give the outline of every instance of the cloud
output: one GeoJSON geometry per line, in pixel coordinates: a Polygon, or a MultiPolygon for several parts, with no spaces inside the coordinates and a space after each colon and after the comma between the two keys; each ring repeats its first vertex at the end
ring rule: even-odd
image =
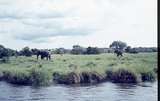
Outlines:
{"type": "Polygon", "coordinates": [[[75,2],[71,4],[62,0],[58,1],[48,0],[45,2],[42,0],[28,0],[27,2],[24,0],[14,0],[14,2],[9,0],[5,0],[7,1],[0,1],[0,27],[3,29],[0,29],[1,34],[5,33],[6,34],[11,35],[14,39],[37,42],[35,41],[41,39],[47,40],[46,39],[46,38],[58,36],[71,36],[84,35],[91,34],[94,30],[95,32],[96,27],[89,22],[91,20],[86,21],[86,20],[83,21],[79,15],[73,14],[78,11],[77,10],[80,12],[80,10],[78,10],[75,5],[79,5],[75,2]],[[77,9],[73,9],[74,8],[75,8],[77,9]]]}
{"type": "Polygon", "coordinates": [[[79,25],[74,25],[74,21],[73,23],[69,21],[69,22],[67,20],[60,20],[58,21],[54,19],[23,19],[19,20],[15,19],[16,20],[10,19],[1,20],[0,21],[0,26],[2,29],[0,30],[1,34],[9,35],[16,39],[20,40],[31,41],[38,40],[36,39],[42,38],[46,40],[46,38],[50,37],[61,36],[69,36],[86,35],[91,33],[95,30],[93,29],[89,29],[89,27],[87,27],[79,25]],[[69,23],[72,24],[72,26],[68,26],[69,23]],[[63,22],[67,22],[65,23],[63,22]],[[68,22],[68,25],[67,23],[68,22]]]}
{"type": "Polygon", "coordinates": [[[0,6],[1,10],[0,8],[1,13],[0,14],[0,18],[4,18],[17,19],[34,18],[51,18],[64,17],[64,15],[67,11],[69,9],[65,10],[59,10],[55,8],[54,7],[54,3],[49,0],[45,0],[48,2],[45,2],[41,0],[33,0],[35,1],[29,0],[11,0],[13,1],[9,0],[4,0],[6,1],[2,0],[4,1],[0,1],[0,6]]]}
{"type": "Polygon", "coordinates": [[[39,43],[46,44],[41,46],[49,46],[48,44],[55,41],[59,42],[58,39],[61,40],[61,44],[58,45],[63,45],[62,42],[67,46],[77,43],[85,45],[95,45],[102,46],[102,42],[106,42],[109,43],[114,40],[122,40],[126,41],[131,44],[136,45],[140,44],[143,45],[154,45],[156,44],[157,18],[157,12],[156,8],[157,0],[44,0],[0,0],[0,42],[9,44],[11,47],[13,43],[20,46],[19,47],[23,44],[29,43],[32,45],[39,47],[39,43]],[[5,42],[6,38],[10,38],[10,42],[5,42]]]}

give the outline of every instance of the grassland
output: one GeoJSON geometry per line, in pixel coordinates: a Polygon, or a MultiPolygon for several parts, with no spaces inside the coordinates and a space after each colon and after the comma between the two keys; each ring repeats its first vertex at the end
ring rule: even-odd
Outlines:
{"type": "Polygon", "coordinates": [[[106,81],[126,83],[134,83],[146,81],[155,81],[157,73],[157,53],[150,53],[128,54],[124,54],[124,57],[118,58],[113,54],[111,54],[107,53],[109,54],[91,55],[72,55],[66,54],[62,56],[60,55],[53,55],[51,61],[41,60],[37,60],[35,56],[31,57],[25,57],[21,56],[17,58],[15,57],[11,57],[9,62],[7,63],[0,63],[0,80],[3,80],[11,83],[25,85],[25,84],[36,85],[48,85],[52,83],[52,82],[59,83],[67,84],[84,83],[96,83],[106,81]]]}

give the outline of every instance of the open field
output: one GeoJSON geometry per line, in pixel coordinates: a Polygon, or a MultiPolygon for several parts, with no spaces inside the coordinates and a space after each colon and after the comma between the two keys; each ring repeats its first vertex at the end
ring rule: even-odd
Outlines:
{"type": "Polygon", "coordinates": [[[13,57],[10,58],[10,62],[6,63],[1,63],[0,66],[0,80],[3,80],[11,83],[20,84],[46,85],[51,84],[54,80],[54,82],[66,84],[85,83],[96,83],[106,81],[118,82],[127,83],[135,83],[143,81],[153,81],[156,79],[157,63],[157,53],[150,53],[128,54],[124,54],[124,57],[118,58],[113,54],[111,54],[107,53],[109,54],[91,55],[72,55],[66,54],[62,56],[60,55],[53,55],[51,61],[41,60],[37,60],[35,56],[31,57],[24,57],[22,56],[17,58],[13,57]]]}

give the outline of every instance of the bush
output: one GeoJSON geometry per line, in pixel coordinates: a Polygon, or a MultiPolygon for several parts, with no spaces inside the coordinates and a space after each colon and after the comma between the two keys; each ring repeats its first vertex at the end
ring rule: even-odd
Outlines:
{"type": "Polygon", "coordinates": [[[33,68],[30,72],[31,78],[30,78],[33,85],[37,85],[42,86],[49,85],[52,81],[52,76],[50,72],[45,69],[41,68],[33,68]]]}
{"type": "Polygon", "coordinates": [[[102,82],[106,79],[106,75],[100,74],[96,72],[82,72],[81,75],[81,83],[97,83],[102,82]]]}
{"type": "Polygon", "coordinates": [[[16,69],[3,71],[2,76],[1,73],[0,71],[0,78],[2,77],[2,79],[7,80],[5,81],[9,82],[13,84],[26,85],[31,85],[42,86],[49,85],[51,83],[52,79],[52,75],[50,75],[51,73],[45,69],[41,68],[32,68],[31,70],[27,71],[28,70],[22,71],[24,70],[19,70],[17,71],[16,69]]]}
{"type": "Polygon", "coordinates": [[[86,50],[85,54],[100,54],[100,52],[98,48],[96,47],[88,47],[86,50]]]}
{"type": "MultiPolygon", "coordinates": [[[[79,76],[78,75],[74,73],[72,74],[73,73],[69,74],[61,74],[56,72],[54,73],[53,74],[53,79],[55,83],[62,84],[74,84],[75,82],[75,81],[76,77],[75,79],[74,76],[77,77],[75,76],[79,76]],[[71,79],[71,77],[68,76],[70,76],[73,75],[71,79]]],[[[80,83],[78,82],[76,82],[76,83],[80,83]]]]}
{"type": "Polygon", "coordinates": [[[3,74],[0,70],[0,82],[3,78],[3,74]]]}
{"type": "Polygon", "coordinates": [[[4,57],[0,59],[0,63],[5,63],[9,62],[9,57],[4,57]]]}
{"type": "Polygon", "coordinates": [[[31,55],[32,57],[32,52],[29,47],[24,47],[20,52],[21,55],[30,57],[31,55]]]}
{"type": "Polygon", "coordinates": [[[156,67],[152,70],[156,73],[158,73],[158,68],[156,67]]]}
{"type": "Polygon", "coordinates": [[[110,70],[111,71],[106,71],[107,75],[107,79],[110,80],[115,83],[136,83],[140,81],[140,79],[138,75],[136,75],[138,74],[132,71],[133,70],[128,70],[124,68],[120,68],[114,71],[112,71],[110,70]]]}
{"type": "Polygon", "coordinates": [[[78,45],[74,45],[72,51],[71,49],[71,54],[76,54],[74,55],[83,54],[86,52],[86,49],[78,45]]]}
{"type": "Polygon", "coordinates": [[[66,52],[67,51],[63,48],[60,48],[56,49],[54,53],[57,54],[65,54],[66,52]]]}
{"type": "Polygon", "coordinates": [[[65,74],[54,73],[53,75],[54,79],[53,79],[56,83],[63,84],[79,84],[86,83],[90,83],[92,84],[101,82],[105,80],[105,75],[102,75],[96,72],[86,72],[78,73],[72,72],[67,74],[63,75],[65,74]]]}
{"type": "Polygon", "coordinates": [[[147,71],[149,72],[145,72],[141,73],[141,78],[143,82],[146,81],[151,81],[152,82],[156,80],[156,73],[155,75],[154,71],[147,71]]]}
{"type": "Polygon", "coordinates": [[[29,73],[27,72],[22,71],[18,71],[14,70],[15,71],[10,72],[12,71],[4,71],[3,74],[3,78],[7,80],[6,81],[11,83],[14,84],[26,85],[31,84],[30,77],[29,73]]]}
{"type": "Polygon", "coordinates": [[[131,49],[130,49],[128,53],[130,53],[137,54],[138,52],[139,51],[135,49],[137,48],[133,48],[131,49]]]}

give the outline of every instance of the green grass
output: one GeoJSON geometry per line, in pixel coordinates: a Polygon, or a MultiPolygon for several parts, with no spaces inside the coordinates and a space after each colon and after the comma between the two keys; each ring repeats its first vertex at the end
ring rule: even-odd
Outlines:
{"type": "Polygon", "coordinates": [[[31,84],[44,85],[51,83],[53,77],[51,76],[55,73],[58,73],[59,75],[63,75],[65,76],[70,74],[71,73],[76,73],[76,74],[81,76],[82,73],[95,73],[95,75],[99,75],[103,76],[107,75],[107,71],[110,71],[114,73],[120,70],[120,69],[124,69],[132,73],[132,72],[136,75],[140,75],[145,77],[142,77],[142,81],[154,81],[156,77],[156,72],[153,71],[158,68],[157,67],[157,53],[149,53],[129,54],[124,54],[124,57],[120,58],[117,58],[116,55],[108,53],[109,54],[91,55],[72,55],[66,54],[62,56],[60,55],[53,55],[52,60],[50,61],[43,60],[39,60],[37,61],[35,56],[31,57],[24,57],[22,56],[17,58],[13,57],[11,57],[10,61],[7,63],[1,63],[0,66],[0,78],[3,77],[7,81],[13,83],[23,84],[26,80],[27,81],[31,84]]]}

